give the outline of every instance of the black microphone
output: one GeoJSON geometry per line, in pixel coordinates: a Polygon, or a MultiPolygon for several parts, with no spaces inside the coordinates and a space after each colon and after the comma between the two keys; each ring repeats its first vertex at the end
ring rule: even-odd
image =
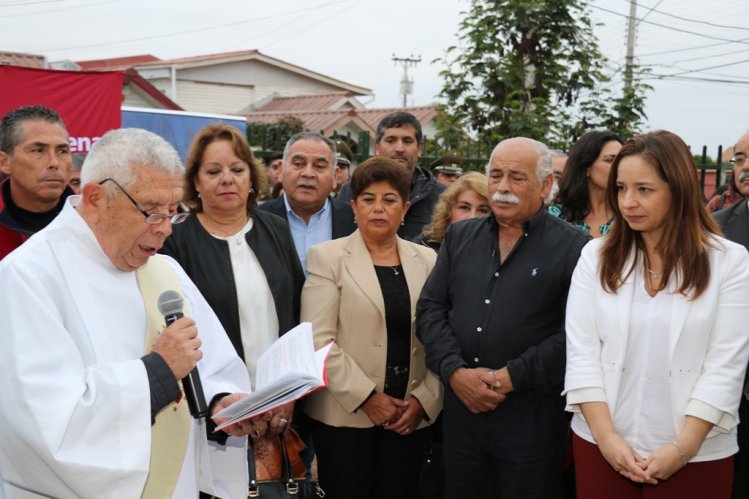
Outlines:
{"type": "MultiPolygon", "coordinates": [[[[193,418],[197,419],[205,417],[208,413],[208,408],[205,399],[197,366],[195,366],[191,372],[182,380],[183,387],[190,412],[193,418]]],[[[164,316],[167,327],[177,320],[183,317],[183,300],[181,296],[177,291],[169,290],[162,293],[158,299],[158,309],[164,316]]]]}

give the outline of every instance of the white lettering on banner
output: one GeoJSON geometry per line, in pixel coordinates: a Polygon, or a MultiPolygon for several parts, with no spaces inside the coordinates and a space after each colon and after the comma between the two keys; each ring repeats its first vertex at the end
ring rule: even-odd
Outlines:
{"type": "Polygon", "coordinates": [[[88,153],[90,150],[92,145],[102,137],[70,137],[69,140],[70,145],[71,153],[88,153]]]}

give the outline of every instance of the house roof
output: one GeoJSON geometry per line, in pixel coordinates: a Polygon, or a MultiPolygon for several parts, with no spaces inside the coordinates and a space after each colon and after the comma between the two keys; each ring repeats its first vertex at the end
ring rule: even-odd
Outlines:
{"type": "Polygon", "coordinates": [[[368,88],[354,85],[266,55],[257,50],[247,50],[194,56],[167,60],[162,60],[150,55],[134,56],[130,58],[124,58],[95,61],[84,61],[78,63],[96,65],[95,69],[122,69],[126,67],[143,68],[168,67],[176,66],[178,69],[199,67],[248,60],[258,60],[266,63],[340,88],[346,92],[350,92],[355,95],[372,95],[372,90],[368,88]]]}
{"type": "Polygon", "coordinates": [[[283,118],[292,116],[298,118],[303,122],[305,129],[315,131],[321,131],[325,135],[330,135],[335,131],[350,123],[354,124],[359,128],[372,133],[375,131],[368,124],[357,115],[357,111],[352,109],[345,110],[325,111],[256,111],[247,113],[247,123],[261,123],[272,124],[276,123],[283,118]]]}
{"type": "Polygon", "coordinates": [[[34,54],[2,51],[1,51],[0,52],[0,64],[5,65],[11,65],[29,68],[38,68],[43,69],[47,68],[47,62],[45,56],[34,54]]]}
{"type": "Polygon", "coordinates": [[[422,125],[427,122],[431,121],[437,113],[438,109],[438,103],[425,106],[404,107],[384,108],[376,108],[360,110],[356,112],[374,131],[380,121],[386,116],[394,112],[403,111],[410,113],[416,117],[422,125]]]}
{"type": "Polygon", "coordinates": [[[137,71],[131,68],[124,72],[124,79],[123,86],[131,85],[151,99],[162,105],[164,109],[175,110],[184,110],[184,109],[161,92],[149,82],[139,75],[137,71]]]}
{"type": "Polygon", "coordinates": [[[355,94],[351,92],[334,92],[332,93],[295,96],[283,97],[276,95],[265,101],[258,104],[254,110],[267,112],[276,111],[317,111],[340,110],[348,104],[348,108],[361,109],[365,107],[355,98],[355,94]]]}
{"type": "Polygon", "coordinates": [[[126,70],[135,66],[151,62],[157,62],[161,60],[155,56],[147,54],[106,59],[82,61],[76,61],[82,70],[108,71],[113,70],[126,70]]]}

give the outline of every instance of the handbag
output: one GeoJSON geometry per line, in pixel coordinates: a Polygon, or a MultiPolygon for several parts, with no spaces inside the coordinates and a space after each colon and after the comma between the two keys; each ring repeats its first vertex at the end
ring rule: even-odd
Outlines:
{"type": "Polygon", "coordinates": [[[305,478],[294,478],[284,435],[282,432],[278,437],[281,451],[282,471],[281,478],[272,480],[257,480],[254,444],[251,440],[248,449],[248,465],[250,482],[248,492],[248,498],[275,499],[312,499],[325,497],[325,493],[316,481],[305,478]]]}

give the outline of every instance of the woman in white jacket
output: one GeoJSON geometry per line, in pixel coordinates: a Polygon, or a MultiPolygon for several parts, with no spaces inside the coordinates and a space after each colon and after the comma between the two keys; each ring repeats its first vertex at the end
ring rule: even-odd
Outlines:
{"type": "Polygon", "coordinates": [[[626,142],[611,167],[608,196],[615,220],[609,235],[586,245],[572,279],[567,308],[567,365],[565,389],[569,411],[574,412],[573,425],[578,498],[695,497],[730,498],[733,469],[731,456],[737,451],[736,435],[737,413],[749,352],[749,255],[744,247],[724,239],[702,203],[694,162],[686,145],[678,136],[663,130],[635,137],[626,142]]]}

